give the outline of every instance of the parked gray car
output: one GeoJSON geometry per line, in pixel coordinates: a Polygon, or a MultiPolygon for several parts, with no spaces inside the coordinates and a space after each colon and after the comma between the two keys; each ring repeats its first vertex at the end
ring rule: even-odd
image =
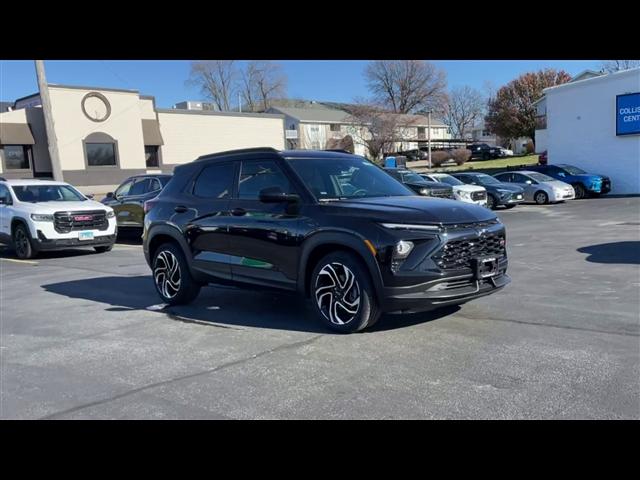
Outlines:
{"type": "Polygon", "coordinates": [[[494,177],[502,182],[512,183],[523,188],[525,202],[534,202],[537,204],[543,204],[559,202],[575,198],[575,191],[571,185],[558,180],[538,172],[528,171],[519,171],[515,172],[503,172],[495,174],[494,177]]]}

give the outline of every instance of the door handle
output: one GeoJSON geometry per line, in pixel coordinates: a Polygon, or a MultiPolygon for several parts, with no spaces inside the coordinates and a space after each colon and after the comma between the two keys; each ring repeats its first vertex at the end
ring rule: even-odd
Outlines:
{"type": "Polygon", "coordinates": [[[231,210],[231,214],[234,216],[242,216],[246,214],[247,212],[245,209],[241,208],[235,208],[231,210]]]}
{"type": "Polygon", "coordinates": [[[184,213],[188,211],[188,208],[185,206],[181,205],[174,207],[174,211],[177,213],[184,213]]]}

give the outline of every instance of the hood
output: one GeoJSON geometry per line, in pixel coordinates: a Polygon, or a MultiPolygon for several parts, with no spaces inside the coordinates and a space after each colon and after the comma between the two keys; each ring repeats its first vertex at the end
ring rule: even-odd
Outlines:
{"type": "Polygon", "coordinates": [[[35,213],[52,214],[59,211],[86,211],[97,210],[108,211],[113,209],[99,202],[91,200],[86,201],[53,201],[36,203],[24,202],[20,203],[21,207],[31,212],[35,213]]]}
{"type": "Polygon", "coordinates": [[[406,182],[405,185],[410,186],[414,188],[427,188],[433,190],[451,190],[451,186],[443,183],[425,180],[424,182],[406,182]]]}
{"type": "Polygon", "coordinates": [[[610,178],[608,177],[603,175],[597,174],[590,174],[586,173],[588,174],[580,174],[572,175],[572,178],[573,177],[584,180],[591,180],[600,179],[602,180],[610,178]]]}
{"type": "Polygon", "coordinates": [[[523,188],[516,185],[504,182],[502,182],[498,185],[493,185],[487,186],[487,189],[498,189],[505,190],[513,192],[521,193],[525,192],[523,188]]]}
{"type": "Polygon", "coordinates": [[[571,187],[571,185],[565,182],[557,180],[552,181],[544,182],[543,181],[544,184],[552,187],[558,189],[564,189],[568,187],[571,187]]]}
{"type": "Polygon", "coordinates": [[[356,214],[361,217],[365,217],[375,221],[401,223],[430,224],[454,224],[479,222],[492,220],[497,217],[492,211],[477,205],[453,200],[416,196],[400,196],[398,197],[368,198],[346,200],[327,203],[325,206],[335,208],[338,214],[342,213],[340,209],[345,209],[345,214],[356,214]]]}

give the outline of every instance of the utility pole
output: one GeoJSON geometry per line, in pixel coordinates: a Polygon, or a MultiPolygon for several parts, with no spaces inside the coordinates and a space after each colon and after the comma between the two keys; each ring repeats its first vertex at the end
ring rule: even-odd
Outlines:
{"type": "Polygon", "coordinates": [[[242,112],[241,107],[241,95],[242,94],[238,93],[238,100],[239,110],[240,114],[242,112]]]}
{"type": "Polygon", "coordinates": [[[428,110],[427,115],[428,113],[428,164],[430,169],[432,168],[431,151],[431,118],[432,110],[428,110]]]}
{"type": "Polygon", "coordinates": [[[52,169],[53,178],[57,181],[63,181],[63,176],[60,162],[56,136],[52,114],[48,86],[45,75],[44,64],[43,60],[35,60],[35,66],[41,103],[44,116],[44,120],[48,142],[48,148],[52,169]]]}

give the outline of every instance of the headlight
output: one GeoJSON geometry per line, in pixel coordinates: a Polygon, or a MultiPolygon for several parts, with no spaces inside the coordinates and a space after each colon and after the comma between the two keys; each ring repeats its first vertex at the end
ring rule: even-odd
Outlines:
{"type": "Polygon", "coordinates": [[[42,222],[53,222],[55,217],[51,214],[31,214],[31,219],[35,221],[42,222]]]}
{"type": "Polygon", "coordinates": [[[430,190],[426,188],[421,188],[419,191],[420,194],[423,195],[428,196],[430,194],[430,190]]]}
{"type": "Polygon", "coordinates": [[[112,210],[108,210],[106,214],[106,218],[114,218],[115,216],[115,212],[112,210]]]}
{"type": "Polygon", "coordinates": [[[440,226],[436,225],[407,224],[385,223],[379,224],[385,228],[396,230],[426,230],[436,232],[440,230],[440,226]]]}

